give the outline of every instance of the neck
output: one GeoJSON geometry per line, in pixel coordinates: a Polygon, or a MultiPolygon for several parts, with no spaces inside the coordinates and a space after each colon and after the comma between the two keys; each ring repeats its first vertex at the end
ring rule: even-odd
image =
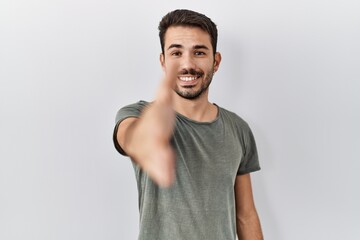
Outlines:
{"type": "Polygon", "coordinates": [[[174,110],[190,119],[200,122],[210,122],[216,119],[218,110],[216,106],[208,101],[208,92],[204,92],[199,98],[191,100],[183,98],[178,95],[174,92],[174,103],[173,101],[174,110]]]}

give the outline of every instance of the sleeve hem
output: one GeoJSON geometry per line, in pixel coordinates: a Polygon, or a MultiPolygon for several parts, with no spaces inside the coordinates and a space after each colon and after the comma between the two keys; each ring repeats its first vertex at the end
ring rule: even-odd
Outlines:
{"type": "Polygon", "coordinates": [[[247,169],[243,171],[238,172],[237,175],[238,176],[254,172],[261,170],[261,168],[259,167],[255,167],[257,168],[247,169]]]}
{"type": "Polygon", "coordinates": [[[120,145],[117,140],[117,134],[119,126],[121,122],[128,118],[138,118],[138,116],[128,116],[124,118],[119,120],[116,124],[114,128],[113,137],[113,141],[115,148],[120,154],[124,156],[128,156],[125,151],[124,151],[120,145]]]}

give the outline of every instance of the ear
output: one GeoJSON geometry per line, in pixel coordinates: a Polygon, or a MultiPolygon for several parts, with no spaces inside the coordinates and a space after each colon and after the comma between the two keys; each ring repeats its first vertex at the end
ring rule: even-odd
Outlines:
{"type": "Polygon", "coordinates": [[[218,69],[220,65],[221,60],[221,56],[220,52],[216,52],[214,58],[214,71],[215,73],[218,69]]]}
{"type": "Polygon", "coordinates": [[[160,53],[160,57],[159,58],[161,66],[164,72],[165,72],[165,57],[163,53],[160,53]]]}

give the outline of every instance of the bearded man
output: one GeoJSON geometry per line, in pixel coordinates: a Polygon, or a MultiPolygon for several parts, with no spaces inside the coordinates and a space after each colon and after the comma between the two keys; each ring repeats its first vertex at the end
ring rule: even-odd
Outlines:
{"type": "Polygon", "coordinates": [[[122,154],[131,158],[135,172],[139,195],[140,227],[139,240],[235,240],[237,235],[240,240],[259,240],[263,239],[259,218],[255,206],[252,191],[250,173],[260,169],[254,137],[247,123],[236,114],[208,101],[209,88],[215,72],[220,68],[221,54],[216,51],[217,39],[217,27],[206,15],[188,10],[175,10],[164,16],[159,25],[159,32],[161,47],[160,61],[164,75],[155,99],[151,102],[140,101],[122,108],[117,113],[113,139],[116,149],[122,154]]]}

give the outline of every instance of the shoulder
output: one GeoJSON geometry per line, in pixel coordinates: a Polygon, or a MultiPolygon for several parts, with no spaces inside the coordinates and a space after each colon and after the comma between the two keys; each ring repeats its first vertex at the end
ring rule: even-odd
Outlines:
{"type": "Polygon", "coordinates": [[[116,122],[120,122],[118,121],[129,117],[138,117],[141,113],[144,108],[149,104],[147,101],[140,100],[138,102],[126,105],[119,109],[116,115],[116,122]]]}
{"type": "Polygon", "coordinates": [[[250,130],[250,128],[248,124],[244,119],[234,112],[233,112],[221,107],[219,107],[219,116],[223,119],[224,123],[232,124],[235,127],[239,129],[244,131],[245,129],[246,131],[250,130]]]}
{"type": "Polygon", "coordinates": [[[147,101],[141,100],[135,103],[129,104],[123,107],[118,111],[120,111],[124,109],[128,109],[141,110],[149,104],[147,101]]]}

